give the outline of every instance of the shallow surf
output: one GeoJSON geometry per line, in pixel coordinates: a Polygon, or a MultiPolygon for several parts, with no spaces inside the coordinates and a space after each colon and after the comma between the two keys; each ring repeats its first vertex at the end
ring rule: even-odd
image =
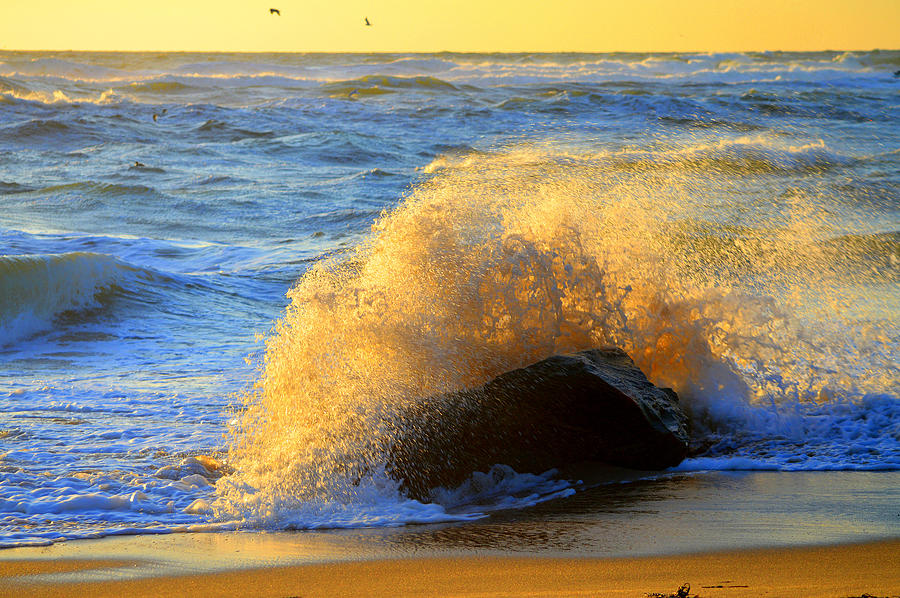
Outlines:
{"type": "MultiPolygon", "coordinates": [[[[495,470],[426,504],[406,499],[383,470],[384,423],[399,408],[435,393],[469,387],[552,354],[611,344],[624,348],[655,383],[676,388],[693,421],[693,455],[663,480],[710,470],[865,471],[888,480],[900,466],[898,174],[897,52],[641,55],[275,55],[32,53],[2,52],[0,56],[0,198],[0,534],[0,544],[11,546],[107,535],[241,529],[383,528],[418,523],[489,521],[500,512],[545,513],[534,505],[570,505],[586,492],[583,475],[495,470]],[[190,458],[206,455],[223,467],[199,469],[190,458]]],[[[635,485],[610,486],[630,497],[635,485]]]]}

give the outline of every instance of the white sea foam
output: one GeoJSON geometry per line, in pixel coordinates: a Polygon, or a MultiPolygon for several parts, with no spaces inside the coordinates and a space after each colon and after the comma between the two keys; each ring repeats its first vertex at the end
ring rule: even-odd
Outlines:
{"type": "MultiPolygon", "coordinates": [[[[205,477],[195,474],[171,481],[123,471],[77,473],[66,475],[43,475],[39,486],[35,484],[33,475],[21,469],[12,469],[5,465],[11,463],[39,466],[60,461],[60,453],[29,456],[8,452],[0,456],[0,464],[5,470],[0,486],[0,547],[38,544],[69,538],[94,537],[116,533],[167,533],[204,522],[208,510],[201,507],[209,501],[216,476],[205,477]],[[74,529],[59,530],[48,524],[52,520],[78,522],[74,529]]],[[[128,445],[99,447],[96,441],[91,444],[95,455],[107,449],[112,453],[127,454],[132,451],[128,445]]]]}

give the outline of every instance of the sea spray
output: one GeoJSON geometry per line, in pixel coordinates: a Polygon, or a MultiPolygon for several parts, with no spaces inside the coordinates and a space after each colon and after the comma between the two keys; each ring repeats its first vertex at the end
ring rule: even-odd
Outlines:
{"type": "Polygon", "coordinates": [[[260,378],[233,424],[229,460],[237,473],[219,484],[218,516],[240,517],[257,524],[285,525],[285,515],[397,496],[397,485],[384,474],[384,449],[391,443],[390,423],[400,407],[434,394],[476,386],[503,372],[557,353],[610,345],[622,347],[657,385],[674,387],[682,396],[700,436],[770,425],[778,409],[757,421],[753,406],[859,400],[874,393],[898,393],[897,349],[875,316],[848,318],[844,313],[852,280],[837,275],[821,242],[858,231],[842,229],[813,178],[804,188],[788,188],[771,174],[800,163],[807,174],[836,163],[820,141],[792,148],[769,139],[712,140],[678,148],[662,147],[638,159],[608,154],[576,154],[547,146],[533,146],[439,162],[397,207],[377,220],[367,240],[347,253],[318,262],[289,292],[290,304],[268,338],[260,378]],[[744,206],[755,201],[767,205],[748,217],[744,206]],[[753,160],[742,160],[747,144],[754,145],[753,160]]]}

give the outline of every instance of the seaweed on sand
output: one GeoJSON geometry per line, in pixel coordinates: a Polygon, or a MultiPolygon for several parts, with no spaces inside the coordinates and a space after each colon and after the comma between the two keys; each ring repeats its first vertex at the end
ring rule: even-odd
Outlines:
{"type": "Polygon", "coordinates": [[[690,596],[690,589],[691,587],[689,583],[683,583],[675,593],[668,594],[658,593],[649,593],[645,594],[646,598],[698,598],[697,595],[690,596]]]}

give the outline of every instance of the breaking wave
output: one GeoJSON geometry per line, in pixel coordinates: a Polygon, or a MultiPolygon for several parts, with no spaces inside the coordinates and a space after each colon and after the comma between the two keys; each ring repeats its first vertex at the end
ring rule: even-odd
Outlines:
{"type": "Polygon", "coordinates": [[[230,461],[238,472],[219,483],[216,511],[222,517],[283,526],[301,509],[338,509],[372,495],[400,497],[396,483],[384,475],[383,446],[391,444],[391,421],[399,409],[432,395],[477,386],[499,374],[554,354],[610,345],[622,347],[657,385],[676,388],[693,421],[696,454],[711,459],[743,455],[778,468],[805,461],[810,468],[893,468],[900,464],[900,434],[895,426],[874,427],[867,418],[889,423],[900,399],[900,374],[896,324],[853,280],[828,274],[835,242],[858,246],[857,259],[868,260],[864,232],[845,229],[815,188],[786,192],[768,176],[776,169],[809,173],[842,160],[818,141],[794,147],[741,139],[649,152],[638,161],[663,168],[622,168],[621,156],[574,154],[543,146],[441,158],[398,207],[375,222],[368,240],[347,253],[319,262],[288,292],[291,303],[267,340],[260,378],[233,423],[230,461]],[[748,219],[744,193],[757,193],[771,206],[748,219]],[[841,437],[828,435],[833,426],[853,429],[841,437]],[[855,450],[862,437],[872,451],[855,450]]]}
{"type": "Polygon", "coordinates": [[[30,255],[0,256],[0,345],[4,345],[51,326],[54,317],[65,311],[88,309],[100,306],[105,295],[119,287],[126,275],[131,269],[114,258],[107,255],[83,252],[53,255],[30,255]]]}

